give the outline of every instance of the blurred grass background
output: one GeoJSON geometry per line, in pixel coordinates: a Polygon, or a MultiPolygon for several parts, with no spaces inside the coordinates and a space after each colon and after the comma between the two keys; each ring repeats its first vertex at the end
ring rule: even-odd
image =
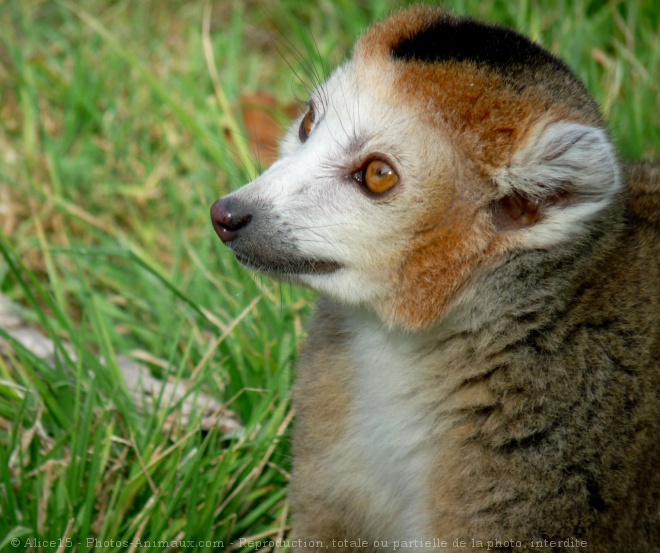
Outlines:
{"type": "MultiPolygon", "coordinates": [[[[278,285],[241,269],[215,236],[207,212],[214,199],[250,180],[268,159],[268,150],[250,145],[262,125],[268,135],[286,122],[296,98],[306,100],[309,88],[347,56],[356,37],[368,24],[407,2],[368,0],[179,2],[174,0],[106,1],[0,0],[0,292],[21,305],[24,316],[55,342],[55,353],[49,363],[11,341],[0,358],[0,551],[27,551],[26,540],[72,539],[72,545],[44,544],[33,551],[127,551],[122,541],[194,540],[196,545],[153,546],[152,551],[211,551],[217,549],[198,540],[221,541],[228,550],[253,550],[239,538],[277,539],[287,535],[291,374],[312,297],[308,292],[278,285]],[[210,394],[231,409],[243,430],[203,429],[200,415],[180,419],[181,402],[163,402],[151,413],[137,407],[117,367],[120,354],[146,363],[158,378],[186,380],[188,395],[210,394]]],[[[655,1],[448,0],[442,4],[454,11],[518,28],[559,55],[582,77],[603,108],[624,159],[655,158],[660,153],[660,5],[655,1]]]]}

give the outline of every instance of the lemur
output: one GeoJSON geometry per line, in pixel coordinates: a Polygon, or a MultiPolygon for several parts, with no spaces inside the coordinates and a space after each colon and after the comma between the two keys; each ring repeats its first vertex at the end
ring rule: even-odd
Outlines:
{"type": "Polygon", "coordinates": [[[296,551],[571,551],[645,553],[660,551],[660,239],[660,164],[621,165],[596,102],[566,64],[517,32],[425,6],[399,12],[363,33],[350,59],[311,95],[307,110],[283,139],[280,159],[250,184],[214,203],[210,212],[216,232],[244,266],[316,290],[320,295],[297,366],[294,402],[297,415],[290,497],[296,551]]]}

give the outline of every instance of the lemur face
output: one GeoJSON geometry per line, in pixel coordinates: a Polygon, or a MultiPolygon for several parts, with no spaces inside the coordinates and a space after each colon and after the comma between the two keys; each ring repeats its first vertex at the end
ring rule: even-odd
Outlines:
{"type": "Polygon", "coordinates": [[[280,159],[255,181],[214,205],[214,218],[219,234],[241,262],[250,267],[298,282],[348,303],[372,302],[387,293],[394,268],[406,254],[413,236],[424,230],[418,216],[432,200],[423,187],[431,179],[449,204],[455,200],[454,155],[451,147],[439,132],[424,122],[424,113],[401,107],[382,88],[388,88],[385,74],[370,85],[366,81],[369,77],[360,65],[348,64],[340,69],[310,99],[308,112],[293,125],[283,142],[280,159]],[[250,223],[234,231],[232,223],[250,215],[250,223]]]}
{"type": "Polygon", "coordinates": [[[503,262],[515,249],[555,247],[581,230],[583,223],[605,206],[620,184],[613,152],[592,99],[564,64],[523,37],[509,30],[450,16],[438,10],[423,8],[401,13],[372,28],[357,44],[353,59],[341,67],[312,95],[307,112],[296,121],[282,143],[280,159],[255,181],[213,204],[211,215],[216,232],[245,266],[309,287],[344,303],[363,305],[375,310],[385,322],[418,329],[438,319],[478,274],[503,262]]]}

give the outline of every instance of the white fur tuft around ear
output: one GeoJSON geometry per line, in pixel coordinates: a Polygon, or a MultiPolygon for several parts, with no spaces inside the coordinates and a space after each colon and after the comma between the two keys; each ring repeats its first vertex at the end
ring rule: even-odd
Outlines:
{"type": "Polygon", "coordinates": [[[544,206],[542,216],[537,224],[525,229],[525,243],[532,247],[548,247],[569,238],[584,229],[584,224],[609,203],[621,186],[620,168],[614,148],[605,130],[568,121],[539,125],[537,132],[512,156],[510,165],[496,172],[493,176],[500,190],[506,195],[519,194],[538,202],[544,206]],[[557,201],[558,198],[568,198],[568,201],[557,201]]]}

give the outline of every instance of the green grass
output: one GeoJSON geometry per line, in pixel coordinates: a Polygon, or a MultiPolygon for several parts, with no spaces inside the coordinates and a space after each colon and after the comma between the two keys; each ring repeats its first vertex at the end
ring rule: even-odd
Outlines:
{"type": "MultiPolygon", "coordinates": [[[[206,12],[203,3],[167,1],[64,2],[4,0],[0,5],[0,249],[0,291],[24,307],[24,315],[56,343],[52,364],[15,345],[0,361],[0,551],[26,551],[25,541],[71,539],[75,545],[43,544],[34,551],[127,551],[121,541],[217,540],[238,551],[240,537],[275,538],[288,535],[286,488],[290,466],[290,382],[311,294],[262,279],[240,268],[212,231],[207,212],[213,200],[249,180],[260,170],[250,154],[239,111],[241,91],[269,92],[283,107],[295,97],[304,99],[317,74],[325,75],[348,54],[355,37],[372,21],[386,14],[395,2],[327,0],[312,5],[295,0],[267,3],[222,1],[206,12]],[[154,413],[141,411],[133,401],[116,363],[119,355],[150,360],[156,376],[191,380],[190,395],[203,392],[228,405],[243,425],[243,432],[202,431],[199,415],[183,424],[179,404],[162,403],[154,413]],[[209,67],[210,52],[217,70],[217,81],[209,67]]],[[[622,155],[627,158],[658,157],[660,150],[660,6],[656,2],[454,1],[444,4],[458,12],[515,26],[565,58],[584,80],[603,107],[622,155]]],[[[197,545],[150,550],[212,551],[212,547],[197,545]]]]}

